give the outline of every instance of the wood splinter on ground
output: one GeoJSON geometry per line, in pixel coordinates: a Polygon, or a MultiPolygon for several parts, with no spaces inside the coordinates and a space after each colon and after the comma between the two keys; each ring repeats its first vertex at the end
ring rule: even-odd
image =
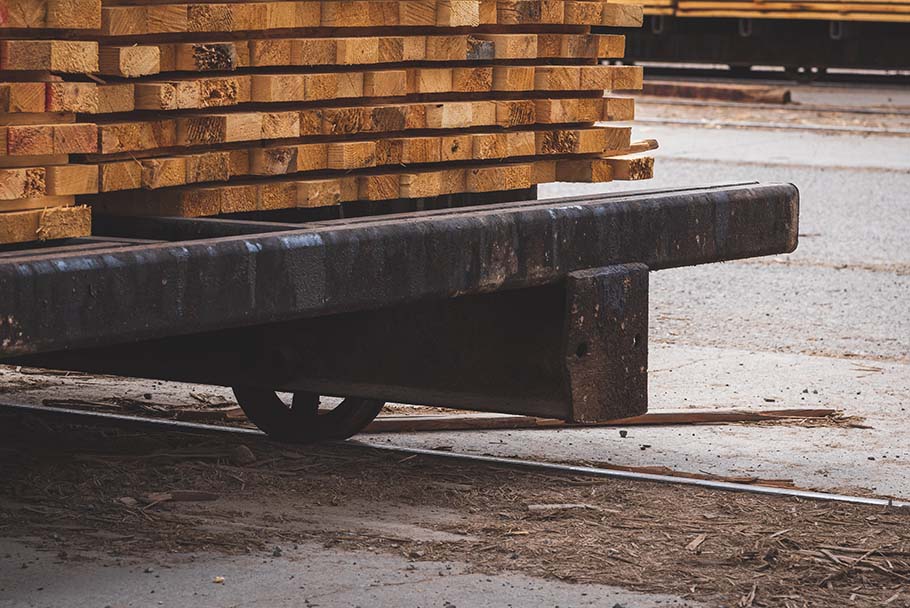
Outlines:
{"type": "MultiPolygon", "coordinates": [[[[343,443],[301,448],[260,439],[253,443],[259,465],[239,468],[224,457],[200,463],[196,453],[226,454],[238,444],[236,435],[206,436],[193,433],[153,433],[136,442],[135,432],[51,424],[50,429],[12,418],[0,426],[8,464],[0,491],[0,512],[6,537],[49,548],[50,555],[74,568],[89,556],[107,555],[145,565],[166,556],[209,555],[216,561],[232,555],[266,560],[276,547],[299,542],[303,553],[318,546],[392,554],[433,564],[466,562],[478,572],[521,572],[531,576],[683,596],[677,603],[733,607],[758,584],[752,605],[785,608],[788,597],[810,598],[808,606],[831,608],[905,606],[910,560],[910,510],[711,490],[704,488],[528,471],[469,461],[410,457],[343,443]],[[202,488],[220,497],[207,503],[170,502],[144,512],[139,496],[173,487],[202,488]]],[[[205,585],[218,570],[195,579],[205,585]]],[[[22,596],[35,596],[31,585],[22,596]]]]}
{"type": "Polygon", "coordinates": [[[658,97],[754,103],[773,104],[787,104],[791,102],[791,92],[789,88],[783,87],[748,84],[728,83],[717,84],[713,83],[688,82],[664,80],[648,80],[643,87],[643,95],[658,97]]]}
{"type": "Polygon", "coordinates": [[[556,420],[526,416],[470,414],[380,416],[365,429],[364,433],[380,433],[511,429],[539,429],[661,425],[718,424],[815,420],[819,422],[837,420],[841,413],[836,410],[825,408],[810,409],[756,410],[699,410],[655,411],[640,416],[603,422],[593,425],[580,425],[556,420]]]}

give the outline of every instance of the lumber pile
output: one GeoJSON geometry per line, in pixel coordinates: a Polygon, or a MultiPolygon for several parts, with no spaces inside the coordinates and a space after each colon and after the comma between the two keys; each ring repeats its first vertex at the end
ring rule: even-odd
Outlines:
{"type": "Polygon", "coordinates": [[[181,2],[166,0],[16,0],[0,12],[0,90],[2,147],[0,157],[0,242],[88,234],[90,210],[111,214],[201,216],[304,207],[324,207],[352,201],[384,201],[524,189],[543,182],[648,178],[653,163],[631,155],[630,126],[599,123],[633,119],[634,101],[612,93],[642,89],[641,67],[600,65],[600,60],[623,57],[624,36],[591,33],[592,26],[638,27],[643,19],[641,7],[598,0],[316,0],[181,2]],[[27,219],[33,223],[13,236],[6,228],[27,219]]]}

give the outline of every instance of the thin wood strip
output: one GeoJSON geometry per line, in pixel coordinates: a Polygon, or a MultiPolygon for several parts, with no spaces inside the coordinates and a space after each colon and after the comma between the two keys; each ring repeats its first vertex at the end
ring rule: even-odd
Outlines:
{"type": "Polygon", "coordinates": [[[765,11],[769,10],[782,11],[815,12],[813,11],[846,13],[858,12],[910,13],[910,2],[904,3],[895,3],[859,2],[852,0],[841,2],[781,2],[777,1],[759,2],[720,1],[716,2],[688,1],[683,0],[678,3],[678,8],[682,10],[754,10],[765,11]]]}
{"type": "Polygon", "coordinates": [[[656,411],[635,417],[606,421],[594,424],[576,424],[557,420],[525,416],[470,414],[415,415],[381,416],[372,422],[363,433],[400,433],[446,431],[527,429],[547,429],[593,427],[710,424],[722,424],[829,418],[837,414],[836,409],[811,409],[759,410],[704,410],[656,411]]]}
{"type": "Polygon", "coordinates": [[[796,11],[722,10],[716,9],[714,10],[676,10],[676,16],[684,17],[751,18],[784,19],[817,20],[830,20],[837,21],[841,20],[879,22],[905,22],[910,21],[910,14],[881,12],[877,13],[870,12],[796,11]]]}

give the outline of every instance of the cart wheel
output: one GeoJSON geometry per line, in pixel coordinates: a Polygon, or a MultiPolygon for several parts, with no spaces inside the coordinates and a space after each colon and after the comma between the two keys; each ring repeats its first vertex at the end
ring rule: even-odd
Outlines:
{"type": "Polygon", "coordinates": [[[331,411],[319,413],[319,395],[305,392],[294,392],[292,404],[289,408],[273,390],[234,386],[233,391],[239,404],[249,419],[272,439],[294,443],[313,443],[323,441],[347,439],[364,429],[379,413],[384,405],[382,401],[350,397],[345,399],[331,411]]]}

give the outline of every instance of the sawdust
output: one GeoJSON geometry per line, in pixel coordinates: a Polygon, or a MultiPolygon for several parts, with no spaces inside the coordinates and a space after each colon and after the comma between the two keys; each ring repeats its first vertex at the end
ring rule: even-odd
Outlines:
{"type": "Polygon", "coordinates": [[[206,551],[233,553],[262,550],[277,542],[319,541],[327,545],[400,553],[413,560],[463,560],[480,572],[515,571],[567,581],[603,583],[644,591],[671,593],[721,606],[820,607],[910,605],[910,511],[735,494],[653,484],[563,476],[387,453],[345,444],[303,449],[243,438],[255,460],[237,460],[238,439],[177,433],[145,434],[54,425],[12,416],[0,421],[0,535],[16,538],[36,538],[39,545],[69,560],[88,550],[123,556],[145,556],[162,551],[206,551]],[[373,513],[399,513],[398,520],[377,524],[373,513]]]}

